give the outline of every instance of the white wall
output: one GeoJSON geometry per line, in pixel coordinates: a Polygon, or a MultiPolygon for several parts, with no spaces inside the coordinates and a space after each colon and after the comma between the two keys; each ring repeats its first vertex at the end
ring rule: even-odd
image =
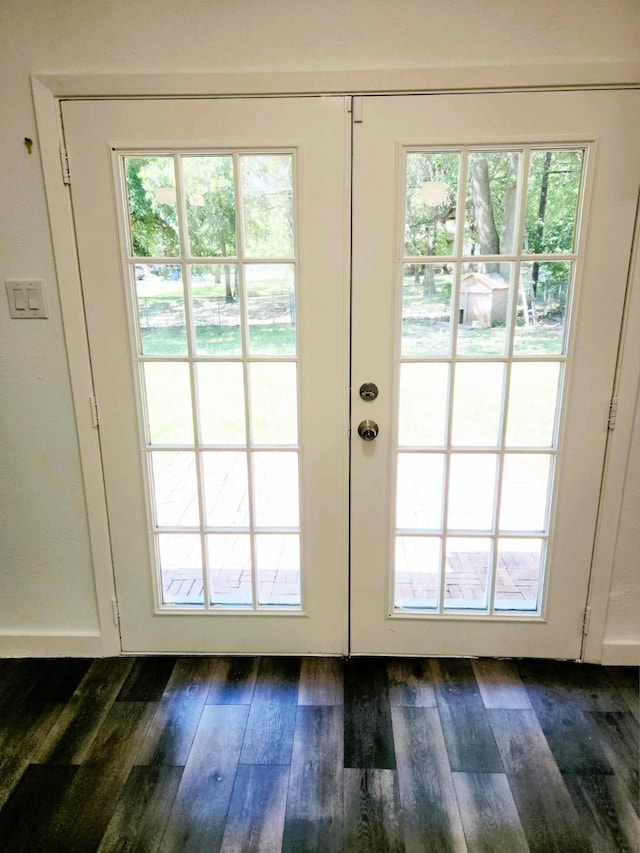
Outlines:
{"type": "MultiPolygon", "coordinates": [[[[4,294],[0,294],[1,389],[0,394],[0,515],[2,538],[0,558],[0,651],[36,648],[2,635],[93,635],[99,630],[77,441],[38,149],[28,155],[22,138],[36,138],[29,80],[30,72],[85,73],[390,69],[468,65],[527,64],[633,61],[640,59],[640,7],[635,0],[530,0],[526,3],[498,0],[268,0],[93,0],[0,0],[0,152],[0,201],[3,223],[0,238],[0,279],[37,277],[45,280],[50,311],[47,321],[18,322],[9,320],[4,294]]],[[[629,467],[607,636],[640,639],[640,630],[620,593],[640,607],[640,586],[636,574],[640,504],[640,454],[635,449],[629,467]]]]}

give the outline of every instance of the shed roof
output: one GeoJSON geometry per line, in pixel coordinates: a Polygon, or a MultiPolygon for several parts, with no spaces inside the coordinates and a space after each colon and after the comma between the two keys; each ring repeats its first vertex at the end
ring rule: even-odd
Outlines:
{"type": "Polygon", "coordinates": [[[503,290],[509,288],[509,284],[500,274],[489,274],[477,272],[473,272],[463,276],[461,284],[461,291],[471,293],[490,293],[496,290],[503,290]]]}

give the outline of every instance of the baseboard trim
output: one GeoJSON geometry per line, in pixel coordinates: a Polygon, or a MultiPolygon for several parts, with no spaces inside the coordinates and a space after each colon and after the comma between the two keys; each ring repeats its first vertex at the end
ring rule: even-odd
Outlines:
{"type": "Polygon", "coordinates": [[[630,642],[604,642],[602,653],[602,665],[617,665],[640,666],[640,641],[630,642]]]}
{"type": "Polygon", "coordinates": [[[103,640],[100,634],[22,634],[0,633],[0,657],[8,658],[35,657],[101,657],[105,655],[103,640]]]}

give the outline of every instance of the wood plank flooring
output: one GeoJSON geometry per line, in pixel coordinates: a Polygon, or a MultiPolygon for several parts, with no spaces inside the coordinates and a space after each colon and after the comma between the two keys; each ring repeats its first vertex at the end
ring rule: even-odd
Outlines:
{"type": "Polygon", "coordinates": [[[0,852],[87,853],[109,851],[411,851],[612,853],[640,851],[638,718],[638,670],[546,661],[383,659],[161,657],[99,660],[0,660],[0,852]]]}

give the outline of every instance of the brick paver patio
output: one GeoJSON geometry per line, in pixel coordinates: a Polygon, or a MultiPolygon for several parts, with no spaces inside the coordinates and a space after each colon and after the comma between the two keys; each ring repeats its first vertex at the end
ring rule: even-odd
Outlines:
{"type": "MultiPolygon", "coordinates": [[[[244,528],[244,532],[208,534],[207,541],[212,602],[219,605],[251,606],[252,597],[250,544],[247,532],[249,515],[246,463],[243,452],[212,452],[205,455],[204,477],[206,522],[213,526],[244,528]]],[[[298,503],[296,453],[259,452],[254,455],[254,512],[258,526],[296,529],[298,503]]],[[[258,564],[256,589],[259,604],[294,605],[300,604],[299,551],[297,535],[290,533],[257,533],[256,542],[258,564]]],[[[159,522],[177,527],[199,523],[194,452],[161,452],[154,454],[154,480],[159,522]]],[[[444,599],[446,607],[472,609],[485,607],[489,541],[480,533],[450,541],[446,562],[444,599]]],[[[540,568],[540,540],[515,540],[509,551],[503,538],[498,549],[495,597],[498,608],[532,610],[536,608],[540,568]]],[[[198,534],[161,535],[160,547],[164,601],[178,604],[203,604],[200,538],[198,534]]],[[[411,608],[433,607],[436,603],[438,577],[430,559],[421,550],[429,540],[411,535],[399,537],[396,558],[396,606],[411,608]]],[[[437,526],[439,515],[436,498],[437,489],[427,488],[418,465],[409,480],[410,468],[403,471],[403,488],[399,490],[398,520],[407,528],[424,529],[425,524],[437,526]],[[425,509],[436,519],[426,522],[425,509]]],[[[470,488],[459,502],[465,527],[480,530],[486,525],[486,508],[479,507],[470,488]]],[[[531,506],[531,495],[523,495],[523,506],[531,506]]],[[[478,474],[468,471],[472,485],[478,474]]]]}

